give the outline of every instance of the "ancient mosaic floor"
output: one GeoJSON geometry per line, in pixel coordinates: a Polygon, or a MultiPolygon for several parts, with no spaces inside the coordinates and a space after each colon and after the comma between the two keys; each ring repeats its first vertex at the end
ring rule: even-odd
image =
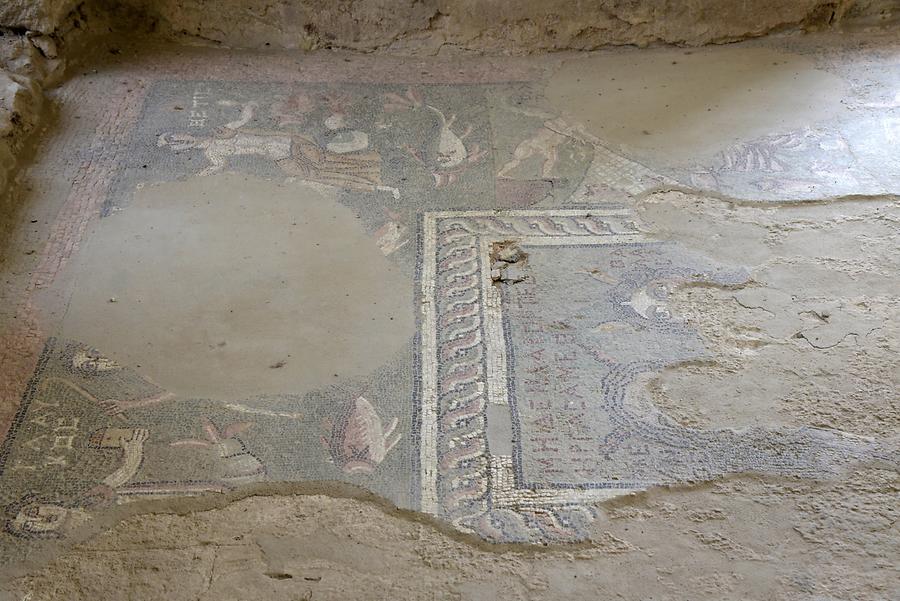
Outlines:
{"type": "MultiPolygon", "coordinates": [[[[156,500],[264,489],[268,483],[348,483],[492,541],[570,541],[585,537],[598,501],[663,484],[693,482],[739,471],[823,479],[862,460],[896,461],[895,442],[816,426],[690,427],[658,407],[647,388],[650,380],[670,367],[710,359],[709,341],[668,303],[673,290],[691,286],[744,291],[754,277],[741,262],[650,231],[634,203],[655,190],[691,190],[750,204],[895,193],[900,189],[900,155],[886,152],[900,141],[900,83],[896,49],[864,49],[868,70],[856,71],[850,49],[781,42],[779,48],[753,47],[750,54],[792,56],[817,76],[801,83],[838,94],[835,113],[813,111],[749,128],[742,139],[699,153],[699,163],[653,160],[655,123],[631,144],[591,122],[595,105],[578,96],[574,78],[548,83],[556,63],[522,59],[411,60],[323,55],[228,54],[205,50],[155,51],[149,59],[126,51],[58,89],[59,123],[42,147],[28,184],[46,234],[27,256],[7,263],[2,320],[3,444],[0,456],[4,558],[72,536],[101,516],[156,500]]],[[[710,108],[682,120],[700,123],[710,108]]]]}

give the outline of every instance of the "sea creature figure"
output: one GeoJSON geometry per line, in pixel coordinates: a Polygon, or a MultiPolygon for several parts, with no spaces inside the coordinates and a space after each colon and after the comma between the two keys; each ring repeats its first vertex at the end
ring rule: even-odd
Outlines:
{"type": "Polygon", "coordinates": [[[403,147],[416,162],[429,171],[435,180],[435,189],[454,183],[468,167],[479,162],[487,153],[476,143],[467,148],[465,140],[473,131],[473,127],[469,124],[462,133],[458,134],[452,128],[457,115],[446,116],[443,111],[425,102],[421,94],[410,88],[404,96],[392,93],[385,94],[385,112],[394,112],[424,108],[434,113],[439,121],[436,154],[426,158],[420,150],[409,146],[403,147]]]}
{"type": "Polygon", "coordinates": [[[384,110],[389,113],[410,110],[422,107],[424,104],[424,100],[421,94],[412,88],[408,88],[404,96],[393,93],[385,93],[385,99],[384,110]]]}
{"type": "Polygon", "coordinates": [[[253,422],[237,422],[226,426],[223,430],[219,430],[211,420],[204,417],[202,421],[206,439],[189,439],[172,442],[170,446],[215,447],[223,463],[223,470],[222,479],[227,482],[235,483],[255,481],[263,477],[266,473],[266,468],[258,458],[248,451],[242,440],[236,438],[238,434],[253,426],[253,422]]]}
{"type": "Polygon", "coordinates": [[[531,137],[524,140],[517,145],[513,152],[513,157],[501,167],[497,175],[498,178],[511,178],[510,174],[523,163],[533,157],[538,157],[540,162],[541,178],[546,179],[551,179],[559,159],[559,147],[572,139],[557,131],[556,125],[564,128],[568,125],[560,119],[547,121],[544,126],[536,131],[531,137]]]}
{"type": "Polygon", "coordinates": [[[117,362],[104,356],[92,349],[83,349],[75,352],[72,358],[71,363],[72,368],[87,375],[95,375],[120,369],[121,367],[117,362]]]}
{"type": "Polygon", "coordinates": [[[666,301],[659,297],[666,292],[663,288],[651,289],[648,287],[644,287],[635,291],[631,296],[630,300],[620,303],[629,307],[639,316],[644,319],[649,319],[656,318],[667,319],[671,317],[666,301]]]}
{"type": "Polygon", "coordinates": [[[329,437],[322,436],[322,443],[329,452],[333,461],[346,473],[372,473],[401,438],[401,434],[395,431],[399,422],[395,417],[385,430],[381,419],[369,401],[362,395],[347,405],[337,420],[326,419],[322,425],[329,433],[329,437]]]}
{"type": "Polygon", "coordinates": [[[443,169],[451,169],[457,167],[468,158],[468,152],[464,143],[463,139],[471,133],[472,129],[471,124],[462,135],[458,135],[452,131],[451,127],[457,117],[453,114],[448,120],[443,112],[436,108],[430,105],[425,106],[437,115],[440,121],[440,129],[437,160],[438,165],[443,169]]]}
{"type": "Polygon", "coordinates": [[[306,94],[302,93],[295,93],[288,96],[277,96],[271,106],[270,112],[276,119],[279,127],[290,125],[304,125],[310,113],[315,109],[316,105],[315,101],[306,94]]]}
{"type": "Polygon", "coordinates": [[[849,155],[849,146],[841,135],[807,127],[802,129],[781,134],[774,134],[749,142],[736,144],[723,151],[720,155],[722,163],[721,169],[739,172],[750,172],[779,173],[788,171],[797,164],[803,153],[813,151],[830,159],[824,168],[828,171],[834,170],[839,164],[846,163],[849,155]],[[825,153],[835,153],[831,157],[825,153]]]}

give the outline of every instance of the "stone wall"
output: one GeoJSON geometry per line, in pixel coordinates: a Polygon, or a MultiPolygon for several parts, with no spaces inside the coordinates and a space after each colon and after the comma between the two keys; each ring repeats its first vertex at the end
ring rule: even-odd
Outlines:
{"type": "Polygon", "coordinates": [[[16,165],[17,157],[28,134],[32,132],[37,125],[43,102],[43,93],[41,83],[47,76],[45,65],[39,50],[26,36],[5,32],[0,39],[0,198],[9,185],[9,178],[16,165]]]}
{"type": "Polygon", "coordinates": [[[86,16],[77,0],[7,0],[0,3],[0,200],[4,196],[27,137],[42,123],[41,115],[45,107],[43,88],[54,85],[65,72],[65,62],[62,55],[68,39],[73,47],[80,32],[85,31],[86,16]]]}
{"type": "Polygon", "coordinates": [[[298,48],[335,47],[365,51],[384,50],[432,50],[447,45],[471,51],[519,53],[568,49],[582,50],[611,45],[664,43],[694,45],[734,41],[787,29],[815,29],[838,26],[848,18],[889,19],[893,0],[749,0],[738,2],[731,0],[103,0],[118,6],[120,15],[138,16],[144,24],[153,23],[157,34],[200,38],[229,46],[298,48]]]}

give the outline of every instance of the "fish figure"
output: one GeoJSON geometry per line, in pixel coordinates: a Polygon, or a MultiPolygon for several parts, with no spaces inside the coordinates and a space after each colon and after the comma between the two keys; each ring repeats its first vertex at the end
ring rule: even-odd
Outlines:
{"type": "Polygon", "coordinates": [[[322,443],[329,452],[333,461],[346,473],[372,473],[384,459],[389,451],[400,441],[401,434],[395,432],[399,421],[395,417],[385,430],[380,418],[371,404],[366,398],[360,396],[348,405],[337,420],[326,419],[323,423],[324,428],[330,431],[330,437],[322,436],[322,443]]]}
{"type": "Polygon", "coordinates": [[[437,162],[441,169],[452,169],[462,164],[468,157],[468,152],[462,139],[472,130],[467,130],[462,137],[453,132],[451,127],[455,119],[455,115],[448,120],[442,111],[426,103],[425,107],[435,113],[438,117],[440,121],[440,132],[438,142],[438,147],[437,162]]]}
{"type": "Polygon", "coordinates": [[[92,349],[83,349],[75,352],[72,358],[71,363],[72,368],[77,371],[92,375],[113,371],[122,368],[119,364],[113,360],[101,355],[96,351],[92,349]]]}
{"type": "Polygon", "coordinates": [[[467,146],[465,140],[473,131],[471,124],[458,134],[452,130],[457,115],[446,116],[444,112],[432,105],[425,103],[421,94],[410,87],[404,97],[394,93],[385,94],[386,102],[384,106],[385,112],[398,112],[424,109],[435,114],[439,121],[439,132],[437,138],[437,147],[434,155],[408,145],[402,147],[422,167],[429,170],[435,182],[435,188],[440,188],[454,183],[470,166],[480,162],[487,154],[487,150],[482,150],[478,144],[467,146]]]}
{"type": "Polygon", "coordinates": [[[622,302],[621,304],[629,307],[638,315],[644,319],[660,318],[664,319],[668,319],[670,315],[666,301],[649,292],[646,286],[635,291],[632,295],[629,301],[622,302]]]}

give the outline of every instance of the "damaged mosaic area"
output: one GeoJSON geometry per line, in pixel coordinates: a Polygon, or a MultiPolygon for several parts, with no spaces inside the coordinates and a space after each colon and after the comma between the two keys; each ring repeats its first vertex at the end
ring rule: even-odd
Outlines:
{"type": "MultiPolygon", "coordinates": [[[[97,129],[53,148],[63,177],[74,176],[62,220],[20,305],[14,338],[23,360],[3,377],[21,380],[22,395],[0,451],[4,559],[18,546],[68,538],[103,511],[130,502],[228,493],[245,486],[289,482],[345,482],[375,493],[401,508],[424,511],[489,541],[535,543],[584,539],[601,501],[658,485],[694,482],[742,472],[809,478],[829,477],[861,460],[892,460],[893,447],[881,440],[810,427],[693,428],[676,421],[652,402],[647,383],[664,369],[710,357],[705,338],[669,304],[673,292],[688,286],[740,289],[751,281],[748,270],[649,233],[634,206],[634,197],[662,188],[696,184],[793,199],[802,169],[782,156],[825,144],[839,162],[844,148],[816,129],[773,136],[722,151],[703,169],[654,168],[614,150],[578,120],[547,108],[528,69],[500,79],[495,74],[415,83],[372,82],[308,81],[197,80],[195,71],[162,62],[127,92],[94,109],[97,129]],[[234,282],[253,291],[247,298],[227,295],[234,282]],[[263,316],[242,321],[234,311],[263,316]]],[[[868,171],[847,165],[855,187],[868,171]]]]}
{"type": "Polygon", "coordinates": [[[871,441],[814,429],[697,430],[680,426],[655,407],[646,394],[646,379],[667,366],[705,357],[702,339],[666,307],[670,289],[695,282],[734,287],[746,281],[747,273],[725,267],[672,244],[650,240],[639,231],[627,210],[592,209],[584,210],[473,212],[426,214],[424,218],[421,433],[422,508],[451,520],[457,527],[497,541],[569,540],[585,536],[592,503],[659,484],[699,481],[739,471],[813,477],[822,476],[850,462],[886,453],[871,441]]]}

